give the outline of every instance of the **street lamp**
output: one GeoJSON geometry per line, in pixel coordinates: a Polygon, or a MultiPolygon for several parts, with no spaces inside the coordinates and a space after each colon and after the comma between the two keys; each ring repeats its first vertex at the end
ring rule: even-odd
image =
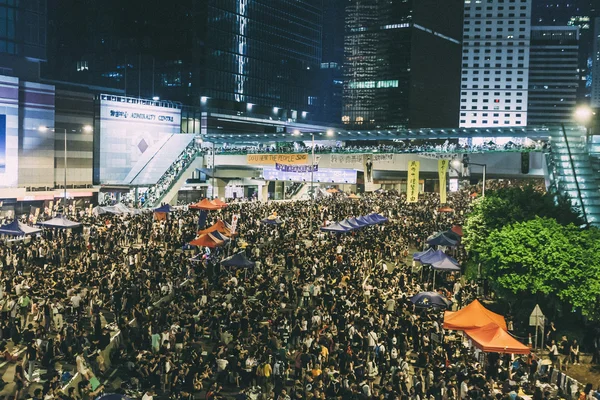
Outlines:
{"type": "Polygon", "coordinates": [[[574,117],[576,121],[586,128],[586,136],[590,136],[590,124],[595,114],[593,110],[589,106],[585,105],[581,105],[575,110],[574,117]]]}
{"type": "MultiPolygon", "coordinates": [[[[37,129],[43,133],[50,130],[56,132],[57,129],[64,131],[64,169],[63,167],[64,173],[64,196],[63,215],[67,211],[66,207],[67,199],[67,128],[58,128],[45,126],[41,126],[37,129]]],[[[93,131],[93,127],[90,125],[86,125],[82,127],[82,128],[85,133],[90,133],[93,131]]]]}
{"type": "MultiPolygon", "coordinates": [[[[478,166],[482,167],[483,171],[482,190],[482,196],[484,199],[485,195],[486,179],[487,166],[486,164],[476,163],[470,162],[466,160],[462,160],[462,164],[465,169],[468,166],[478,166]]],[[[452,160],[452,165],[455,169],[459,168],[461,164],[461,160],[452,160]]]]}

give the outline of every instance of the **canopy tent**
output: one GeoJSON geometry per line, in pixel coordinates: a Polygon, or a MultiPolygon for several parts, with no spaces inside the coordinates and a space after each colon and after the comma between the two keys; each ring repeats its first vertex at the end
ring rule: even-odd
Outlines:
{"type": "Polygon", "coordinates": [[[414,253],[413,256],[413,260],[417,261],[421,261],[422,258],[429,255],[434,252],[435,252],[432,248],[428,248],[427,250],[420,252],[414,253]]]}
{"type": "Polygon", "coordinates": [[[367,226],[368,226],[368,222],[367,224],[364,220],[360,220],[357,218],[351,218],[347,219],[348,224],[353,225],[351,226],[356,226],[360,228],[367,226]]]}
{"type": "Polygon", "coordinates": [[[197,203],[193,204],[189,206],[189,209],[196,210],[218,210],[222,208],[222,207],[210,201],[206,198],[201,201],[197,203]]]}
{"type": "Polygon", "coordinates": [[[210,233],[201,235],[197,238],[189,243],[190,245],[204,247],[214,248],[222,246],[225,242],[216,237],[213,233],[210,233]]]}
{"type": "Polygon", "coordinates": [[[338,224],[343,227],[349,229],[347,230],[352,230],[357,229],[348,224],[346,220],[343,221],[339,221],[338,224]]]}
{"type": "Polygon", "coordinates": [[[369,215],[364,217],[365,221],[366,221],[371,225],[379,224],[380,222],[377,218],[373,216],[373,214],[369,215]]]}
{"type": "Polygon", "coordinates": [[[447,259],[449,260],[456,265],[459,265],[457,261],[440,250],[435,250],[428,254],[426,254],[420,257],[419,261],[423,264],[427,264],[432,265],[432,264],[441,262],[443,260],[447,259]]]}
{"type": "Polygon", "coordinates": [[[458,244],[461,240],[461,236],[451,230],[448,230],[443,232],[444,236],[448,237],[448,238],[457,242],[458,244]]]}
{"type": "Polygon", "coordinates": [[[497,325],[496,323],[490,322],[490,323],[481,327],[476,329],[466,330],[465,333],[472,341],[474,346],[485,352],[516,354],[529,354],[530,350],[529,347],[523,344],[511,336],[508,332],[497,325]]]}
{"type": "Polygon", "coordinates": [[[174,211],[174,209],[168,204],[166,204],[153,210],[156,213],[168,213],[174,211]]]}
{"type": "Polygon", "coordinates": [[[506,330],[506,323],[503,316],[492,312],[485,308],[478,300],[475,300],[467,306],[456,312],[445,312],[443,328],[451,330],[457,330],[461,331],[483,327],[491,322],[503,329],[506,330]]]}
{"type": "Polygon", "coordinates": [[[221,261],[221,265],[229,267],[248,268],[254,267],[255,263],[247,259],[244,251],[241,251],[221,261]]]}
{"type": "Polygon", "coordinates": [[[325,232],[344,233],[351,231],[352,229],[347,226],[343,226],[336,222],[333,223],[327,226],[321,227],[320,230],[325,232]]]}
{"type": "Polygon", "coordinates": [[[35,234],[41,232],[41,229],[32,227],[22,223],[17,220],[13,220],[12,222],[7,224],[0,227],[0,234],[12,236],[23,236],[35,234]]]}
{"type": "Polygon", "coordinates": [[[331,189],[327,189],[326,192],[332,194],[339,193],[339,190],[334,188],[329,188],[331,189]]]}
{"type": "Polygon", "coordinates": [[[410,298],[410,301],[418,307],[423,307],[428,308],[432,307],[447,308],[450,306],[451,302],[443,296],[436,292],[420,292],[410,298]]]}
{"type": "Polygon", "coordinates": [[[440,246],[453,247],[457,245],[458,241],[454,240],[447,236],[442,232],[441,232],[432,236],[426,240],[426,243],[431,246],[440,246]]]}
{"type": "Polygon", "coordinates": [[[69,220],[64,216],[59,214],[55,217],[51,219],[46,221],[38,222],[38,225],[49,228],[70,229],[79,227],[83,224],[69,220]]]}
{"type": "Polygon", "coordinates": [[[356,218],[357,222],[358,222],[364,226],[369,226],[373,224],[373,222],[369,220],[364,216],[361,216],[356,218]]]}
{"type": "Polygon", "coordinates": [[[340,224],[343,226],[347,225],[351,227],[353,229],[359,229],[363,227],[365,225],[362,225],[356,222],[356,221],[353,217],[352,221],[351,219],[346,219],[342,221],[340,221],[340,224]]]}
{"type": "Polygon", "coordinates": [[[210,234],[211,235],[218,240],[223,242],[227,242],[231,240],[230,238],[223,234],[217,231],[215,231],[210,234]]]}
{"type": "Polygon", "coordinates": [[[463,235],[463,231],[462,226],[458,225],[454,225],[451,229],[451,231],[458,235],[462,237],[463,235]]]}
{"type": "Polygon", "coordinates": [[[377,213],[374,213],[369,215],[369,217],[371,217],[379,223],[389,222],[388,221],[388,219],[377,213]]]}
{"type": "Polygon", "coordinates": [[[222,220],[218,220],[217,222],[210,227],[206,229],[202,230],[198,232],[199,235],[206,234],[214,232],[218,232],[227,236],[231,236],[231,231],[227,226],[222,220]]]}
{"type": "Polygon", "coordinates": [[[349,199],[353,199],[357,200],[362,198],[361,197],[355,194],[352,194],[348,196],[349,199]]]}
{"type": "Polygon", "coordinates": [[[229,205],[218,198],[216,198],[211,201],[211,202],[216,205],[220,207],[220,208],[224,208],[228,206],[229,205]]]}
{"type": "Polygon", "coordinates": [[[461,270],[460,266],[455,264],[450,257],[443,259],[439,261],[437,261],[431,264],[431,268],[437,271],[461,271],[461,270]]]}

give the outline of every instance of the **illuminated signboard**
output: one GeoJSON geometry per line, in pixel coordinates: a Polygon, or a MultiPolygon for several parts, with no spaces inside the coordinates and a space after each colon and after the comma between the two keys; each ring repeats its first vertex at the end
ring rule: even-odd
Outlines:
{"type": "Polygon", "coordinates": [[[129,184],[132,179],[139,174],[142,170],[161,148],[169,148],[168,142],[173,134],[181,133],[181,108],[174,103],[107,95],[100,95],[100,126],[98,130],[95,156],[98,161],[95,171],[95,181],[102,184],[129,184]]]}
{"type": "Polygon", "coordinates": [[[314,182],[331,183],[341,183],[356,184],[357,176],[357,171],[350,169],[321,169],[321,168],[313,173],[307,172],[302,173],[281,171],[270,167],[265,167],[263,170],[263,178],[266,180],[273,181],[277,180],[282,181],[311,182],[311,175],[314,182]]]}

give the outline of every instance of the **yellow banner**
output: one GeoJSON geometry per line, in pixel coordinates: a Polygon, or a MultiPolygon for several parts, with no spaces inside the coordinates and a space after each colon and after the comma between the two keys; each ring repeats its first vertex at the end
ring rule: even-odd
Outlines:
{"type": "Polygon", "coordinates": [[[281,164],[296,165],[307,164],[309,161],[309,156],[306,152],[302,154],[247,154],[247,164],[256,165],[274,165],[277,163],[281,164]]]}
{"type": "Polygon", "coordinates": [[[445,204],[447,201],[447,181],[446,177],[448,172],[449,160],[441,159],[438,162],[438,170],[440,190],[440,204],[445,204]]]}
{"type": "Polygon", "coordinates": [[[408,168],[407,194],[407,203],[414,203],[418,202],[419,190],[419,175],[420,161],[409,161],[408,168]]]}

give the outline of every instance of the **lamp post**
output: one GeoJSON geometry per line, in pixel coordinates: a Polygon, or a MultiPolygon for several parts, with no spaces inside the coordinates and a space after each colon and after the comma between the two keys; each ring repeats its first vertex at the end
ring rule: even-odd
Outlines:
{"type": "MultiPolygon", "coordinates": [[[[64,173],[64,196],[63,215],[68,211],[66,207],[67,199],[67,128],[59,128],[45,126],[41,126],[37,129],[41,132],[45,132],[50,131],[56,132],[58,130],[64,130],[64,169],[63,167],[64,173]]],[[[92,126],[88,125],[83,126],[83,131],[90,134],[93,130],[92,126]]]]}
{"type": "MultiPolygon", "coordinates": [[[[487,165],[485,164],[469,162],[470,161],[462,161],[462,165],[466,168],[468,166],[478,166],[482,167],[483,171],[482,190],[482,195],[483,199],[485,197],[486,179],[487,165]]],[[[455,159],[452,163],[455,168],[459,167],[461,163],[461,161],[455,159]]]]}

